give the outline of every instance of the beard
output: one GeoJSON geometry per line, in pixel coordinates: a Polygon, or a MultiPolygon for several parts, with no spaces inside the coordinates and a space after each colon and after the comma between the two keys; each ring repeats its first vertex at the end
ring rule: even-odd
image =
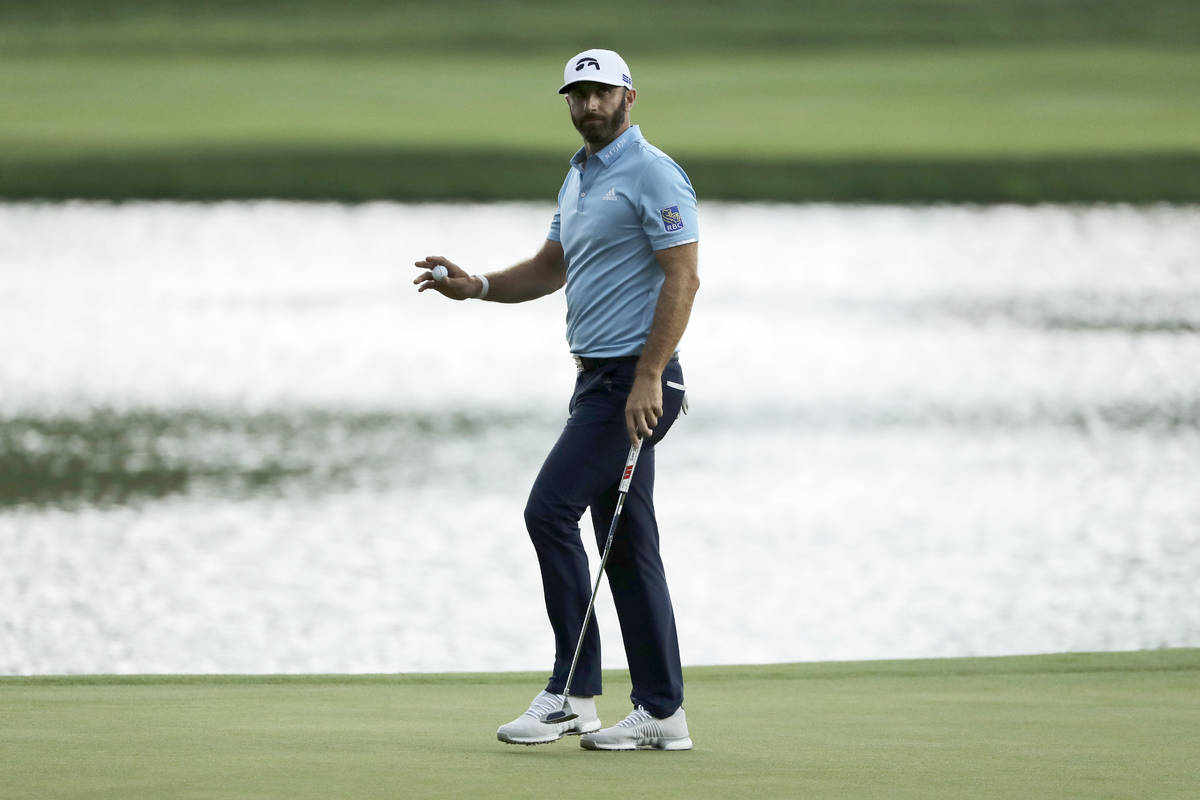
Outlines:
{"type": "Polygon", "coordinates": [[[586,113],[578,117],[572,114],[572,123],[584,140],[590,144],[606,144],[614,138],[618,130],[625,124],[628,115],[623,96],[622,101],[612,115],[606,116],[595,115],[586,113]]]}

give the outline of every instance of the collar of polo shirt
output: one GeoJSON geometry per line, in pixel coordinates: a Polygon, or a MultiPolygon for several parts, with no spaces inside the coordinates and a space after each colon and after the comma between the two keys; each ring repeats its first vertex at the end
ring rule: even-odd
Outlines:
{"type": "MultiPolygon", "coordinates": [[[[630,127],[601,150],[594,154],[605,166],[609,166],[623,151],[628,145],[643,138],[639,126],[631,125],[630,127]]],[[[571,158],[571,164],[580,169],[588,158],[585,148],[581,147],[571,158]]]]}

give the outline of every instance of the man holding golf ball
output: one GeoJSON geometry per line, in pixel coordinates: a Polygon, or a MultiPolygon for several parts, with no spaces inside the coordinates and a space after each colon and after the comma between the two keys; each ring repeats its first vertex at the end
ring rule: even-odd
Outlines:
{"type": "Polygon", "coordinates": [[[567,61],[560,90],[584,145],[571,160],[546,241],[534,257],[495,273],[471,274],[441,255],[416,261],[418,291],[432,289],[454,300],[476,299],[510,303],[529,301],[566,287],[568,343],[578,369],[569,419],[536,479],[525,509],[525,523],[539,559],[546,607],[555,638],[555,659],[550,681],[523,714],[497,730],[499,740],[516,744],[541,744],[579,733],[582,747],[595,750],[686,750],[693,747],[683,709],[683,683],[675,621],[659,548],[653,501],[654,446],[665,436],[684,404],[684,384],[676,349],[686,327],[698,285],[696,199],[690,181],[679,165],[647,142],[628,118],[637,96],[628,66],[615,51],[592,49],[567,61]],[[617,612],[631,678],[633,711],[617,725],[603,729],[593,698],[601,693],[600,638],[590,614],[594,594],[578,523],[589,507],[617,612]]]}

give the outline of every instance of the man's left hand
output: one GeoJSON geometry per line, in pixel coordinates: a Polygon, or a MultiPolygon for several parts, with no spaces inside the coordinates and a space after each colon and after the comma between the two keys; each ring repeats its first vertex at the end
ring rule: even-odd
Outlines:
{"type": "Polygon", "coordinates": [[[631,445],[637,442],[639,438],[647,439],[652,436],[653,430],[663,413],[663,402],[661,378],[640,372],[636,376],[633,386],[628,397],[625,412],[626,426],[631,445]]]}

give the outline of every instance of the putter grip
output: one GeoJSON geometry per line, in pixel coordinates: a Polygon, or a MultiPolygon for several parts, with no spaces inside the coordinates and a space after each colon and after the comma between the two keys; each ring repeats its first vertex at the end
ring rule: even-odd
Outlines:
{"type": "Polygon", "coordinates": [[[637,442],[631,446],[619,487],[619,492],[623,494],[627,493],[632,480],[633,474],[642,444],[640,437],[637,442]]]}

